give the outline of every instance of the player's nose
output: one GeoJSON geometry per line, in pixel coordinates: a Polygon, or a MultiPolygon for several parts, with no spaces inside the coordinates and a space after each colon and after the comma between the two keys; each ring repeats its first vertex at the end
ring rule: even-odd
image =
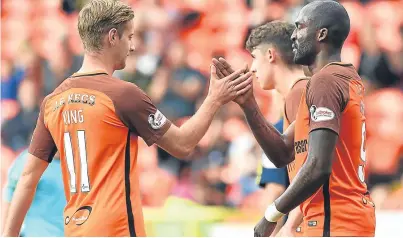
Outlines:
{"type": "Polygon", "coordinates": [[[294,43],[296,40],[296,29],[295,29],[292,34],[291,37],[291,39],[294,43]]]}
{"type": "Polygon", "coordinates": [[[133,52],[134,51],[136,47],[133,45],[131,45],[130,48],[130,52],[133,52]]]}

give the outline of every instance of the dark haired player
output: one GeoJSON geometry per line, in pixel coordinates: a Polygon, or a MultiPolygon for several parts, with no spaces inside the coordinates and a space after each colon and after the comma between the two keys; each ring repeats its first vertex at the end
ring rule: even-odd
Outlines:
{"type": "MultiPolygon", "coordinates": [[[[293,24],[280,21],[272,21],[255,28],[248,37],[246,44],[246,48],[251,54],[253,61],[250,69],[254,74],[262,89],[267,90],[275,90],[281,94],[284,99],[284,104],[283,119],[280,126],[279,131],[285,130],[295,119],[302,93],[306,86],[308,79],[305,75],[301,66],[294,64],[291,36],[295,28],[293,24]]],[[[288,184],[289,177],[291,181],[296,172],[292,163],[286,168],[278,168],[265,156],[263,156],[261,165],[258,169],[257,183],[265,190],[265,197],[267,204],[270,204],[284,192],[288,184]],[[289,176],[286,174],[288,168],[289,176]]],[[[287,234],[295,232],[301,223],[302,215],[298,208],[289,217],[287,221],[287,226],[281,231],[287,234]]],[[[223,58],[220,61],[214,60],[214,62],[219,69],[233,71],[223,58]]],[[[273,234],[277,233],[282,226],[280,222],[273,234]]],[[[242,102],[237,101],[242,108],[242,102]]]]}
{"type": "Polygon", "coordinates": [[[299,171],[290,186],[281,197],[268,207],[264,217],[255,228],[255,236],[269,236],[280,218],[300,204],[304,217],[304,236],[375,236],[375,209],[368,193],[364,179],[365,155],[365,122],[363,98],[364,86],[354,67],[350,64],[341,62],[341,49],[350,29],[350,18],[343,6],[336,1],[313,1],[302,9],[296,21],[296,28],[293,34],[294,61],[299,64],[308,66],[313,75],[303,93],[298,111],[296,120],[282,136],[273,126],[267,123],[258,109],[256,102],[253,98],[248,99],[248,106],[243,109],[249,124],[256,138],[268,157],[277,165],[284,166],[294,160],[299,171]]]}

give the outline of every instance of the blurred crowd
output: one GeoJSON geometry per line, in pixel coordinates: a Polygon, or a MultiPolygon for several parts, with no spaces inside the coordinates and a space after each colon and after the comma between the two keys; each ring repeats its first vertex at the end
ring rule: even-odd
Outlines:
{"type": "MultiPolygon", "coordinates": [[[[115,73],[116,77],[136,84],[144,90],[163,113],[178,126],[196,112],[207,92],[210,62],[212,57],[224,56],[234,67],[241,67],[252,60],[244,47],[246,38],[251,29],[267,21],[281,19],[292,22],[306,1],[302,0],[127,0],[135,10],[136,38],[136,51],[128,58],[126,68],[115,73]]],[[[2,0],[1,5],[1,167],[3,185],[6,178],[7,169],[18,154],[28,147],[37,118],[41,101],[66,78],[79,69],[82,59],[83,50],[76,27],[77,15],[86,0],[2,0]]],[[[343,50],[343,60],[353,63],[366,83],[367,151],[367,181],[378,209],[403,209],[403,108],[400,104],[403,100],[403,1],[346,0],[342,2],[348,11],[351,19],[351,32],[343,50]]],[[[200,204],[265,210],[264,192],[255,184],[256,168],[262,157],[262,152],[250,131],[238,106],[234,103],[229,103],[218,112],[208,132],[188,160],[178,160],[155,146],[148,147],[142,141],[139,151],[138,169],[144,206],[162,206],[167,198],[172,195],[190,199],[200,204]]],[[[283,102],[276,92],[265,92],[255,85],[255,94],[262,110],[270,122],[277,123],[281,118],[283,102]]]]}

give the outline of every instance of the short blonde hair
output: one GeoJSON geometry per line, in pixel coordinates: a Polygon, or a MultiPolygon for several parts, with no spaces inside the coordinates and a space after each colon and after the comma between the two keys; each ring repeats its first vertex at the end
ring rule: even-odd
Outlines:
{"type": "Polygon", "coordinates": [[[116,28],[120,38],[124,30],[125,23],[133,19],[134,17],[134,12],[130,6],[118,0],[92,0],[82,8],[79,14],[78,21],[78,30],[85,50],[90,51],[98,51],[102,49],[102,39],[104,35],[109,32],[112,28],[116,28]]]}

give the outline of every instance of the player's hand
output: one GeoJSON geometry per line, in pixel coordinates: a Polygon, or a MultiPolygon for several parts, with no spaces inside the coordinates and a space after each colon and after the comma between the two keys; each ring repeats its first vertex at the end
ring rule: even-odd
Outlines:
{"type": "MultiPolygon", "coordinates": [[[[220,57],[217,61],[217,59],[213,59],[213,64],[216,66],[217,70],[217,74],[220,79],[221,79],[229,75],[234,72],[233,68],[232,67],[224,58],[220,57]]],[[[236,97],[234,101],[242,107],[247,103],[249,99],[253,99],[253,84],[252,87],[245,93],[236,97]]],[[[247,73],[249,70],[247,65],[245,65],[244,69],[247,73]]]]}
{"type": "Polygon", "coordinates": [[[248,73],[243,74],[245,70],[244,69],[240,69],[220,79],[220,78],[217,74],[218,71],[215,65],[212,64],[210,67],[210,83],[208,95],[207,97],[212,100],[221,104],[221,105],[225,104],[230,101],[234,100],[236,97],[244,94],[250,90],[252,86],[252,74],[248,72],[248,73]]]}
{"type": "Polygon", "coordinates": [[[277,224],[277,222],[268,222],[264,216],[255,227],[254,230],[254,237],[268,237],[271,235],[275,228],[277,224]]]}

